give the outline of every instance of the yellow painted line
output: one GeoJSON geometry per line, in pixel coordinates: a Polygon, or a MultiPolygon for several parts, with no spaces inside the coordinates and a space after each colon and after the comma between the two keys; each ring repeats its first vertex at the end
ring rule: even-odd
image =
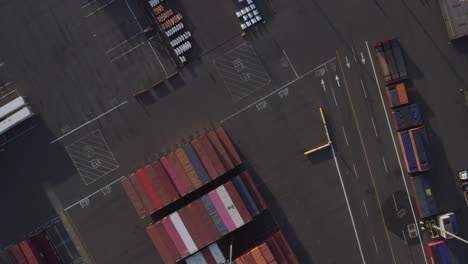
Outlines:
{"type": "Polygon", "coordinates": [[[391,253],[393,261],[396,264],[395,253],[394,253],[390,239],[388,230],[385,223],[385,220],[380,200],[380,196],[377,190],[375,181],[373,173],[371,168],[370,163],[363,139],[360,127],[358,122],[356,113],[349,90],[348,82],[347,81],[339,54],[338,49],[336,52],[338,61],[340,66],[340,68],[344,82],[348,98],[353,115],[355,123],[362,147],[369,172],[371,177],[371,181],[374,189],[379,210],[382,220],[391,253]]]}
{"type": "Polygon", "coordinates": [[[304,151],[304,155],[308,155],[312,153],[330,146],[331,144],[332,143],[329,135],[327,126],[326,121],[322,107],[319,108],[322,121],[327,139],[327,143],[318,147],[311,149],[305,152],[304,151]]]}
{"type": "Polygon", "coordinates": [[[308,155],[312,153],[325,148],[330,146],[331,144],[332,143],[328,143],[326,144],[325,144],[321,146],[314,148],[305,152],[304,151],[304,155],[308,155]]]}

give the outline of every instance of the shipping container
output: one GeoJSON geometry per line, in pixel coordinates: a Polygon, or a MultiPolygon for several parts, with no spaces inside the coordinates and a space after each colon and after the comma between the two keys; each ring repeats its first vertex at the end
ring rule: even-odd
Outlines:
{"type": "Polygon", "coordinates": [[[399,43],[396,39],[392,39],[387,41],[377,42],[374,46],[377,56],[377,60],[386,85],[394,83],[400,82],[408,78],[406,67],[404,62],[401,48],[399,43]]]}
{"type": "Polygon", "coordinates": [[[387,86],[386,89],[387,96],[391,108],[394,108],[408,104],[409,102],[406,90],[405,84],[402,82],[396,84],[387,86]]]}
{"type": "Polygon", "coordinates": [[[266,262],[270,264],[272,263],[276,263],[273,255],[271,251],[266,243],[264,243],[259,246],[260,251],[262,254],[266,262]]]}
{"type": "Polygon", "coordinates": [[[267,242],[266,242],[274,257],[278,264],[279,263],[288,263],[285,257],[280,249],[278,245],[274,239],[268,239],[267,242]]]}
{"type": "Polygon", "coordinates": [[[163,206],[168,204],[170,203],[169,199],[166,194],[164,189],[161,185],[158,178],[156,173],[152,165],[150,164],[149,164],[144,167],[144,170],[146,174],[158,196],[163,206]]]}
{"type": "Polygon", "coordinates": [[[202,135],[199,139],[202,144],[204,149],[212,163],[217,172],[217,177],[218,177],[224,174],[227,170],[225,166],[223,164],[221,160],[208,138],[207,135],[202,135]]]}
{"type": "Polygon", "coordinates": [[[249,191],[249,192],[254,199],[258,208],[262,210],[267,208],[267,206],[262,196],[258,190],[254,182],[250,176],[247,172],[242,172],[241,174],[241,178],[249,191]]]}
{"type": "Polygon", "coordinates": [[[152,205],[155,211],[163,207],[164,205],[154,187],[148,175],[144,169],[139,169],[135,172],[144,190],[152,205]]]}
{"type": "Polygon", "coordinates": [[[204,240],[205,240],[204,246],[205,246],[220,238],[222,236],[220,232],[219,232],[208,211],[204,206],[203,202],[200,199],[193,202],[193,210],[191,213],[193,217],[197,216],[200,220],[200,226],[202,226],[204,240]]]}
{"type": "Polygon", "coordinates": [[[44,263],[42,258],[34,247],[33,248],[31,244],[28,240],[24,240],[19,243],[19,246],[24,255],[26,259],[28,264],[40,264],[44,263]]]}
{"type": "Polygon", "coordinates": [[[179,178],[187,191],[187,193],[189,193],[195,190],[195,187],[185,172],[175,153],[173,152],[172,152],[168,154],[168,156],[171,161],[178,178],[179,178]]]}
{"type": "Polygon", "coordinates": [[[193,148],[197,154],[210,178],[213,179],[217,178],[219,176],[215,167],[206,150],[202,143],[199,139],[194,139],[190,142],[193,148]]]}
{"type": "Polygon", "coordinates": [[[185,196],[188,192],[185,185],[182,180],[177,174],[172,161],[168,156],[163,156],[160,160],[164,168],[167,172],[169,176],[177,190],[180,196],[180,197],[185,196]]]}
{"type": "Polygon", "coordinates": [[[241,159],[234,146],[232,142],[226,132],[222,127],[220,127],[216,129],[216,132],[221,141],[229,154],[234,165],[237,166],[241,164],[242,163],[241,159]]]}
{"type": "Polygon", "coordinates": [[[178,148],[175,152],[176,155],[185,172],[195,189],[196,189],[200,188],[203,184],[189,159],[185,152],[183,148],[178,148]]]}
{"type": "Polygon", "coordinates": [[[189,255],[189,252],[186,246],[178,232],[170,217],[168,216],[162,219],[163,226],[170,237],[172,242],[173,242],[181,257],[189,255]]]}
{"type": "Polygon", "coordinates": [[[161,194],[161,198],[166,205],[171,203],[175,201],[180,197],[178,192],[175,186],[171,180],[168,174],[159,160],[156,160],[151,164],[156,174],[156,178],[154,184],[160,187],[158,189],[161,194]]]}
{"type": "Polygon", "coordinates": [[[238,210],[234,204],[232,200],[225,187],[221,186],[216,189],[216,190],[221,200],[228,212],[235,225],[235,228],[238,228],[244,225],[244,222],[238,210]]]}
{"type": "Polygon", "coordinates": [[[153,244],[156,248],[165,263],[175,263],[179,258],[180,260],[180,255],[170,236],[169,235],[161,222],[157,222],[150,225],[146,228],[148,234],[153,244]]]}
{"type": "Polygon", "coordinates": [[[222,162],[224,166],[227,170],[230,170],[234,168],[234,165],[232,161],[217,135],[215,131],[211,131],[207,134],[209,140],[213,146],[216,152],[221,159],[222,162]]]}
{"type": "Polygon", "coordinates": [[[255,261],[255,263],[260,264],[267,264],[266,260],[265,259],[261,253],[258,247],[256,248],[255,248],[250,252],[253,257],[255,261]]]}
{"type": "Polygon", "coordinates": [[[23,97],[19,96],[0,107],[0,120],[4,119],[4,118],[13,113],[24,107],[26,104],[26,103],[23,97]]]}
{"type": "Polygon", "coordinates": [[[224,224],[228,230],[230,232],[236,229],[236,226],[226,207],[224,205],[216,189],[212,191],[207,194],[215,207],[224,224]]]}
{"type": "Polygon", "coordinates": [[[256,264],[255,260],[251,253],[249,252],[245,254],[241,258],[243,262],[249,264],[256,264]]]}
{"type": "Polygon", "coordinates": [[[241,216],[244,222],[245,223],[249,222],[253,219],[243,201],[232,182],[228,182],[224,185],[236,208],[241,216]]]}
{"type": "Polygon", "coordinates": [[[453,40],[468,36],[468,2],[464,0],[438,0],[441,8],[443,17],[445,22],[448,33],[449,39],[453,40]]]}
{"type": "Polygon", "coordinates": [[[413,191],[414,197],[419,215],[421,218],[425,218],[433,216],[439,213],[430,182],[429,175],[427,174],[422,174],[414,177],[410,177],[411,184],[413,191]]]}
{"type": "Polygon", "coordinates": [[[414,104],[404,106],[393,110],[392,112],[395,125],[397,131],[400,131],[405,130],[423,125],[423,121],[421,115],[418,105],[414,104]]]}
{"type": "Polygon", "coordinates": [[[34,114],[28,106],[24,106],[24,107],[17,111],[13,113],[4,119],[0,121],[0,134],[2,134],[6,132],[10,129],[29,118],[33,116],[34,114]]]}
{"type": "Polygon", "coordinates": [[[186,264],[208,264],[205,258],[201,252],[199,252],[189,257],[185,260],[186,262],[186,264]]]}
{"type": "Polygon", "coordinates": [[[297,264],[299,263],[295,255],[292,251],[286,239],[283,234],[279,229],[273,236],[273,238],[276,242],[279,248],[282,252],[283,256],[287,259],[287,263],[292,264],[297,264]]]}
{"type": "Polygon", "coordinates": [[[234,184],[245,205],[246,205],[249,212],[252,216],[253,217],[259,214],[259,210],[252,196],[249,192],[247,188],[242,180],[239,176],[236,176],[232,181],[234,184]]]}
{"type": "Polygon", "coordinates": [[[432,264],[464,264],[468,263],[468,258],[466,252],[463,247],[463,244],[458,240],[454,239],[445,240],[433,241],[428,243],[428,250],[431,261],[432,264]]]}
{"type": "Polygon", "coordinates": [[[409,133],[409,131],[403,131],[398,133],[398,136],[403,156],[404,162],[406,167],[406,171],[409,173],[414,173],[418,171],[418,167],[415,156],[414,151],[409,133]]]}
{"type": "Polygon", "coordinates": [[[205,184],[211,181],[211,179],[204,167],[201,161],[197,155],[191,144],[186,144],[184,147],[185,152],[187,156],[191,162],[199,178],[203,184],[205,184]]]}
{"type": "Polygon", "coordinates": [[[145,192],[143,188],[143,187],[138,179],[137,175],[134,173],[132,173],[129,177],[129,179],[141,200],[145,209],[148,214],[148,215],[154,212],[155,211],[151,202],[145,192]]]}
{"type": "Polygon", "coordinates": [[[431,168],[431,164],[429,152],[429,141],[424,127],[415,128],[410,130],[410,136],[412,145],[415,152],[415,156],[419,171],[426,171],[431,168]]]}
{"type": "Polygon", "coordinates": [[[62,262],[57,254],[57,253],[55,249],[52,245],[47,236],[46,232],[43,230],[31,236],[29,240],[34,248],[37,250],[44,260],[44,263],[51,264],[62,264],[62,262]]]}
{"type": "Polygon", "coordinates": [[[148,213],[145,208],[142,201],[136,191],[129,179],[125,177],[121,179],[121,184],[129,199],[136,211],[138,216],[141,218],[147,217],[148,213]]]}
{"type": "Polygon", "coordinates": [[[8,254],[11,261],[16,264],[28,264],[27,260],[25,256],[19,246],[15,244],[15,245],[8,246],[6,250],[8,254]]]}
{"type": "Polygon", "coordinates": [[[205,248],[200,252],[203,254],[204,258],[207,263],[208,264],[219,264],[215,259],[208,247],[206,248],[205,248]]]}
{"type": "Polygon", "coordinates": [[[226,258],[222,252],[218,244],[216,243],[212,244],[208,247],[208,248],[211,254],[217,263],[224,263],[226,260],[226,258]]]}
{"type": "Polygon", "coordinates": [[[200,200],[201,200],[209,215],[216,227],[219,233],[223,236],[229,232],[227,228],[213,203],[208,195],[203,195],[205,196],[202,196],[200,200]]]}
{"type": "Polygon", "coordinates": [[[182,255],[182,257],[185,257],[198,251],[198,249],[196,245],[182,220],[179,215],[178,212],[175,212],[169,215],[169,216],[174,226],[186,247],[188,251],[189,254],[182,255]]]}

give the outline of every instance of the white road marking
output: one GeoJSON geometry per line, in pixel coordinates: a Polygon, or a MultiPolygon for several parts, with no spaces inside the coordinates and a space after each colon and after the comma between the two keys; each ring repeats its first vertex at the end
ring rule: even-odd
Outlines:
{"type": "Polygon", "coordinates": [[[364,84],[362,79],[360,79],[361,84],[365,99],[366,98],[367,100],[367,94],[365,89],[364,84]]]}
{"type": "Polygon", "coordinates": [[[352,51],[355,62],[357,62],[357,58],[353,47],[352,48],[351,47],[352,51]]]}
{"type": "Polygon", "coordinates": [[[379,254],[379,252],[375,238],[375,236],[373,236],[373,240],[375,248],[377,254],[379,254]]]}
{"type": "Polygon", "coordinates": [[[320,68],[324,65],[334,60],[336,60],[336,57],[333,57],[333,58],[319,65],[313,69],[308,71],[297,78],[296,79],[289,82],[274,90],[268,94],[258,99],[252,103],[246,106],[240,110],[232,114],[220,121],[220,123],[222,123],[229,119],[230,119],[236,116],[246,110],[255,105],[259,102],[264,100],[264,99],[269,97],[272,95],[276,94],[278,91],[283,89],[314,72],[316,70],[320,68]]]}
{"type": "Polygon", "coordinates": [[[356,168],[354,162],[353,164],[353,168],[356,179],[357,180],[359,180],[356,168]]]}
{"type": "Polygon", "coordinates": [[[141,34],[141,32],[138,33],[127,39],[118,44],[106,51],[106,53],[108,53],[113,50],[126,43],[137,36],[141,34]]]}
{"type": "Polygon", "coordinates": [[[116,0],[112,0],[110,1],[93,12],[87,15],[86,18],[87,18],[93,15],[109,5],[115,1],[116,0]]]}
{"type": "MultiPolygon", "coordinates": [[[[384,110],[386,119],[387,121],[388,128],[390,132],[394,147],[395,152],[397,156],[398,162],[400,166],[401,175],[404,183],[405,187],[407,193],[408,201],[410,205],[413,216],[414,223],[417,224],[417,219],[415,214],[413,205],[411,200],[411,196],[409,192],[408,187],[406,180],[405,175],[403,168],[401,164],[401,161],[397,148],[394,135],[389,121],[387,109],[386,109],[383,97],[381,90],[380,84],[378,81],[377,73],[374,65],[373,60],[369,47],[368,43],[366,40],[366,45],[370,60],[374,74],[375,79],[381,100],[382,106],[384,110]]],[[[424,256],[425,263],[428,264],[427,259],[426,253],[425,252],[424,247],[419,231],[419,229],[417,229],[418,237],[419,235],[420,244],[423,256],[424,256]]]]}
{"type": "Polygon", "coordinates": [[[333,144],[331,144],[331,148],[337,170],[342,188],[350,217],[354,231],[358,246],[361,255],[362,261],[362,263],[366,264],[364,257],[359,238],[355,224],[353,217],[353,216],[349,202],[344,184],[341,173],[336,155],[334,149],[333,144]]]}
{"type": "Polygon", "coordinates": [[[392,192],[392,197],[394,202],[395,208],[395,209],[398,213],[398,208],[396,200],[394,195],[392,192]]]}
{"type": "Polygon", "coordinates": [[[17,93],[17,90],[16,89],[6,94],[1,97],[0,98],[1,99],[2,99],[8,96],[13,93],[17,93]]]}
{"type": "Polygon", "coordinates": [[[297,79],[299,77],[295,69],[295,68],[291,62],[288,56],[285,51],[286,50],[282,50],[288,62],[291,67],[291,68],[294,73],[297,79]]]}
{"type": "Polygon", "coordinates": [[[111,60],[111,63],[120,58],[135,50],[144,44],[148,42],[143,42],[141,43],[129,50],[125,52],[111,60]]]}
{"type": "Polygon", "coordinates": [[[82,6],[81,8],[85,8],[90,5],[98,1],[99,0],[96,0],[92,1],[82,6]]]}
{"type": "Polygon", "coordinates": [[[386,163],[385,157],[383,156],[382,155],[382,160],[384,167],[385,170],[388,174],[388,169],[386,163]]]}
{"type": "Polygon", "coordinates": [[[0,90],[6,87],[12,83],[14,82],[11,81],[9,82],[8,82],[2,86],[1,85],[0,90]]]}
{"type": "Polygon", "coordinates": [[[371,115],[371,120],[374,130],[376,137],[378,137],[378,134],[377,129],[373,118],[371,115]]]}
{"type": "MultiPolygon", "coordinates": [[[[153,52],[153,53],[157,59],[158,62],[162,68],[167,78],[169,76],[166,70],[161,62],[160,58],[159,57],[155,51],[152,45],[149,41],[147,41],[150,47],[153,52]]],[[[141,33],[145,32],[144,31],[142,27],[138,21],[133,11],[127,1],[128,0],[124,0],[135,21],[140,29],[141,33]]]]}
{"type": "Polygon", "coordinates": [[[64,211],[66,211],[75,206],[79,204],[83,200],[88,199],[93,196],[100,192],[105,188],[114,184],[118,182],[126,176],[123,176],[115,180],[110,183],[105,185],[94,192],[84,197],[78,201],[70,205],[65,208],[64,207],[64,211]]]}
{"type": "Polygon", "coordinates": [[[404,239],[405,245],[407,245],[407,242],[405,232],[406,231],[402,230],[403,237],[404,239]]]}
{"type": "Polygon", "coordinates": [[[52,144],[71,134],[76,131],[85,126],[89,124],[106,115],[127,103],[127,101],[125,101],[120,104],[99,115],[92,119],[79,126],[65,134],[50,142],[50,144],[52,144]]]}
{"type": "Polygon", "coordinates": [[[349,146],[349,144],[346,133],[344,126],[342,126],[342,129],[344,136],[347,146],[349,146]]]}
{"type": "Polygon", "coordinates": [[[368,217],[368,213],[365,201],[363,200],[362,199],[364,209],[365,211],[366,216],[368,217]]]}
{"type": "Polygon", "coordinates": [[[335,105],[338,106],[337,100],[335,94],[333,87],[331,87],[331,89],[334,101],[335,105]]]}

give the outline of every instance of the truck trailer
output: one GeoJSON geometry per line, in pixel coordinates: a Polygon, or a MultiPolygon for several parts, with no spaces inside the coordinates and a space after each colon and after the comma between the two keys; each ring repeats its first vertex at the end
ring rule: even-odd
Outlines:
{"type": "Polygon", "coordinates": [[[408,104],[409,102],[406,90],[406,87],[403,81],[399,83],[387,86],[386,87],[386,91],[388,100],[392,109],[401,106],[408,104]]]}
{"type": "Polygon", "coordinates": [[[397,131],[406,130],[411,128],[418,127],[423,125],[423,122],[419,108],[417,104],[411,104],[409,105],[404,106],[394,109],[393,109],[392,113],[394,121],[395,126],[397,131]]]}
{"type": "Polygon", "coordinates": [[[404,62],[401,48],[399,43],[396,39],[392,39],[386,41],[378,42],[373,46],[377,55],[376,57],[382,74],[386,85],[401,82],[408,78],[407,70],[404,62]]]}
{"type": "Polygon", "coordinates": [[[439,0],[439,5],[440,5],[445,24],[448,32],[449,39],[452,40],[458,39],[468,35],[468,1],[464,0],[439,0]]]}
{"type": "Polygon", "coordinates": [[[417,210],[420,218],[425,219],[437,215],[439,212],[430,182],[428,174],[422,174],[414,177],[410,177],[411,186],[413,191],[414,197],[416,204],[417,210]]]}
{"type": "Polygon", "coordinates": [[[464,264],[468,263],[468,259],[464,250],[463,245],[460,241],[453,239],[448,240],[439,240],[431,242],[427,244],[429,254],[432,264],[464,264]]]}

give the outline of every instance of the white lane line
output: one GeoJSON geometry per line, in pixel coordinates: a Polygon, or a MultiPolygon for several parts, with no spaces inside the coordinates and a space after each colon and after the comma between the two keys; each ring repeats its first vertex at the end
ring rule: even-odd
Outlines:
{"type": "Polygon", "coordinates": [[[364,209],[365,211],[366,216],[368,217],[368,213],[365,201],[363,200],[362,199],[364,209]]]}
{"type": "Polygon", "coordinates": [[[349,144],[346,133],[344,126],[342,126],[342,129],[344,136],[347,146],[349,146],[349,144]]]}
{"type": "Polygon", "coordinates": [[[109,5],[115,1],[116,0],[111,0],[111,1],[104,5],[99,8],[93,12],[87,15],[86,18],[87,18],[93,15],[109,5]]]}
{"type": "MultiPolygon", "coordinates": [[[[388,128],[390,132],[394,147],[395,152],[397,156],[398,162],[400,166],[401,175],[404,183],[407,194],[408,201],[410,205],[413,216],[414,223],[417,225],[418,224],[413,205],[411,200],[411,196],[409,192],[404,171],[402,165],[401,166],[401,161],[397,148],[394,135],[391,127],[388,115],[387,109],[386,109],[380,85],[378,81],[377,73],[374,65],[373,60],[369,47],[368,43],[366,40],[366,45],[370,60],[374,74],[375,79],[381,100],[382,106],[384,110],[386,119],[387,121],[388,128]]],[[[428,264],[427,259],[419,229],[416,229],[417,231],[423,256],[424,256],[425,263],[428,264]]]]}
{"type": "Polygon", "coordinates": [[[392,196],[395,207],[396,212],[398,212],[398,208],[396,200],[394,195],[392,192],[392,196]]]}
{"type": "Polygon", "coordinates": [[[92,119],[79,126],[65,134],[50,142],[49,144],[52,144],[56,142],[69,135],[83,127],[89,124],[106,115],[127,103],[127,101],[125,101],[120,104],[99,115],[92,119]]]}
{"type": "Polygon", "coordinates": [[[387,173],[388,173],[388,169],[386,163],[385,157],[383,156],[382,155],[382,160],[384,167],[384,168],[386,172],[387,173]]]}
{"type": "Polygon", "coordinates": [[[94,0],[82,6],[81,8],[85,8],[90,5],[98,1],[99,0],[94,0]]]}
{"type": "Polygon", "coordinates": [[[331,89],[334,101],[335,105],[338,106],[337,100],[335,94],[333,87],[331,87],[331,89]]]}
{"type": "MultiPolygon", "coordinates": [[[[169,76],[161,61],[159,57],[155,51],[152,45],[149,41],[147,41],[153,53],[157,59],[158,62],[162,68],[167,78],[169,76]]],[[[128,0],[124,0],[135,21],[138,26],[140,29],[141,33],[145,32],[144,31],[142,27],[138,21],[133,11],[127,1],[128,0]]]]}
{"type": "Polygon", "coordinates": [[[342,188],[347,206],[348,210],[351,220],[355,235],[362,260],[362,263],[366,264],[364,257],[359,238],[355,224],[353,217],[353,216],[349,202],[344,183],[342,177],[337,158],[334,149],[333,144],[331,144],[331,149],[333,154],[334,160],[337,170],[342,188]]]}
{"type": "Polygon", "coordinates": [[[88,199],[98,193],[105,188],[114,184],[118,182],[126,176],[121,176],[121,177],[113,181],[108,184],[105,185],[94,192],[84,197],[78,201],[70,205],[65,208],[64,207],[64,211],[66,211],[75,206],[79,204],[80,204],[81,201],[85,199],[88,199]]]}
{"type": "Polygon", "coordinates": [[[111,64],[112,63],[118,59],[122,57],[135,50],[144,44],[148,42],[143,42],[141,43],[129,50],[125,52],[111,60],[111,64]]]}
{"type": "Polygon", "coordinates": [[[295,68],[291,62],[288,56],[285,51],[286,50],[282,50],[288,62],[291,67],[291,68],[293,71],[297,79],[299,76],[296,71],[295,68]]]}
{"type": "Polygon", "coordinates": [[[16,88],[15,90],[13,90],[10,92],[6,94],[1,97],[0,98],[1,99],[2,99],[8,96],[13,93],[17,93],[17,92],[16,88]]]}
{"type": "Polygon", "coordinates": [[[353,168],[356,179],[357,180],[359,180],[356,168],[354,162],[353,164],[353,168]]]}
{"type": "Polygon", "coordinates": [[[373,236],[373,240],[375,248],[377,254],[379,254],[379,252],[375,238],[375,236],[373,236]]]}
{"type": "Polygon", "coordinates": [[[6,87],[12,83],[12,81],[8,82],[2,86],[1,85],[0,90],[6,87]]]}
{"type": "Polygon", "coordinates": [[[352,51],[355,62],[357,62],[357,58],[353,47],[352,48],[351,47],[352,51]]]}
{"type": "Polygon", "coordinates": [[[253,106],[274,94],[283,89],[314,72],[316,70],[320,68],[324,65],[334,60],[336,60],[336,57],[332,57],[334,58],[330,59],[314,68],[301,75],[297,78],[296,79],[289,82],[274,90],[268,94],[260,98],[236,112],[232,114],[220,121],[220,123],[222,123],[229,119],[233,118],[234,117],[253,106]]]}
{"type": "Polygon", "coordinates": [[[361,85],[364,95],[364,96],[367,100],[367,95],[364,84],[362,79],[360,79],[361,85]]]}
{"type": "Polygon", "coordinates": [[[404,239],[405,245],[407,245],[407,242],[405,232],[406,231],[402,230],[403,237],[404,239]]]}
{"type": "Polygon", "coordinates": [[[126,43],[137,36],[141,34],[141,32],[139,33],[137,33],[131,37],[121,42],[113,47],[106,51],[106,53],[108,53],[113,50],[126,43]]]}
{"type": "Polygon", "coordinates": [[[371,120],[374,130],[376,137],[378,137],[378,134],[377,129],[373,118],[371,115],[371,120]]]}

